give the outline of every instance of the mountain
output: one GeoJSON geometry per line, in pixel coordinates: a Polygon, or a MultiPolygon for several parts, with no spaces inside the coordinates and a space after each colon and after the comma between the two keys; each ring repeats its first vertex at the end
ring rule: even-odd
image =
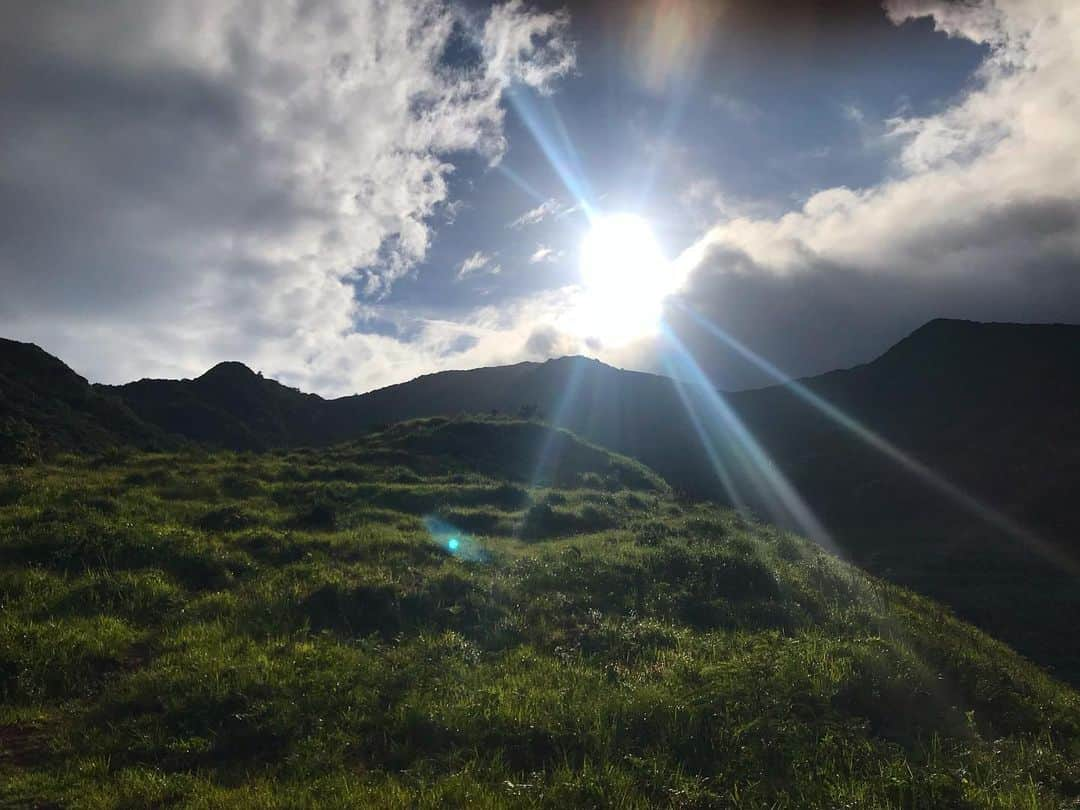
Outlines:
{"type": "Polygon", "coordinates": [[[1080,484],[1080,342],[1079,326],[995,324],[939,320],[930,322],[868,364],[783,385],[722,395],[700,385],[679,385],[665,377],[616,369],[581,357],[434,374],[361,395],[326,400],[264,379],[238,363],[221,364],[195,380],[138,382],[92,389],[112,402],[121,399],[143,424],[219,446],[242,449],[331,444],[400,420],[463,413],[533,414],[602,446],[642,461],[686,495],[737,504],[778,524],[810,533],[859,565],[948,602],[965,615],[1066,676],[1080,680],[1080,645],[1062,642],[1060,616],[1080,613],[1080,592],[1075,584],[1080,550],[1080,514],[1072,496],[1080,484]],[[815,532],[789,492],[796,492],[827,533],[815,532]],[[825,412],[807,401],[816,397],[836,410],[825,412]],[[785,493],[777,474],[791,485],[785,493]]]}
{"type": "Polygon", "coordinates": [[[138,418],[122,399],[90,386],[87,381],[59,360],[35,345],[0,339],[0,461],[27,461],[59,451],[102,452],[123,445],[135,445],[146,448],[175,448],[180,443],[175,436],[168,436],[158,428],[138,418]]]}
{"type": "MultiPolygon", "coordinates": [[[[1035,529],[1066,536],[1080,532],[1080,513],[1071,508],[1060,509],[1080,474],[1080,326],[989,324],[941,320],[929,323],[869,364],[800,381],[803,387],[944,476],[1035,529]]],[[[865,452],[855,434],[806,404],[793,385],[732,394],[728,400],[797,486],[826,518],[843,523],[866,519],[851,513],[849,499],[833,485],[842,480],[848,493],[855,486],[865,513],[887,511],[895,517],[916,504],[898,502],[899,491],[917,493],[921,510],[928,506],[914,477],[879,452],[865,452]],[[843,470],[823,468],[828,457],[844,459],[843,470]]]]}
{"type": "Polygon", "coordinates": [[[314,394],[306,394],[264,378],[239,362],[222,362],[194,380],[169,380],[147,379],[121,386],[94,386],[98,390],[120,398],[143,420],[171,433],[215,446],[241,450],[261,450],[304,443],[316,443],[319,437],[316,428],[325,411],[326,401],[314,394]]]}
{"type": "Polygon", "coordinates": [[[930,600],[865,574],[804,539],[711,504],[686,502],[644,466],[533,421],[466,417],[405,422],[335,446],[260,454],[213,451],[75,457],[8,471],[0,496],[0,807],[744,808],[1065,808],[1080,799],[1080,694],[930,600]]]}
{"type": "MultiPolygon", "coordinates": [[[[186,437],[236,449],[323,444],[352,438],[376,426],[412,418],[463,413],[534,414],[607,446],[633,450],[632,455],[659,459],[661,449],[654,424],[658,413],[679,411],[677,392],[665,377],[615,369],[584,357],[568,357],[540,363],[528,362],[507,366],[435,373],[363,394],[327,400],[263,379],[239,363],[223,363],[193,381],[143,380],[120,386],[98,386],[102,390],[121,398],[142,418],[186,437]]],[[[664,435],[690,440],[684,429],[663,430],[664,435]]]]}
{"type": "Polygon", "coordinates": [[[788,480],[831,533],[838,551],[867,569],[949,603],[963,615],[1071,680],[1080,682],[1080,649],[1062,617],[1080,615],[1080,514],[1074,494],[1080,486],[1080,326],[987,324],[945,320],[928,323],[870,364],[801,381],[802,389],[832,404],[852,421],[843,426],[807,404],[795,385],[732,394],[727,399],[788,480]],[[864,426],[904,454],[899,460],[854,432],[864,426]]]}

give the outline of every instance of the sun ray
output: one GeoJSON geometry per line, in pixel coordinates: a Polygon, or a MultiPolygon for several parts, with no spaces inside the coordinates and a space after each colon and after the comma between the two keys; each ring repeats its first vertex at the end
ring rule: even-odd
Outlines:
{"type": "Polygon", "coordinates": [[[748,477],[768,505],[773,518],[781,522],[796,525],[802,533],[837,556],[842,556],[831,535],[739,418],[721,394],[717,392],[689,351],[672,331],[666,327],[661,331],[670,350],[675,378],[687,379],[693,387],[686,390],[690,395],[684,400],[690,409],[701,409],[697,417],[703,424],[718,429],[717,443],[725,440],[731,443],[736,458],[743,466],[748,477]]]}
{"type": "Polygon", "coordinates": [[[966,491],[841,410],[738,341],[711,321],[684,304],[679,307],[691,316],[694,322],[828,418],[958,505],[987,524],[1022,542],[1041,556],[1072,574],[1080,574],[1080,567],[1057,551],[1052,545],[1029,529],[966,491]]]}
{"type": "MultiPolygon", "coordinates": [[[[530,134],[543,153],[546,160],[577,204],[591,221],[594,217],[593,200],[584,172],[580,170],[580,160],[559,118],[555,126],[557,133],[552,133],[542,119],[540,112],[524,90],[515,90],[507,95],[511,105],[530,134]]],[[[555,110],[552,102],[550,109],[555,110]]]]}

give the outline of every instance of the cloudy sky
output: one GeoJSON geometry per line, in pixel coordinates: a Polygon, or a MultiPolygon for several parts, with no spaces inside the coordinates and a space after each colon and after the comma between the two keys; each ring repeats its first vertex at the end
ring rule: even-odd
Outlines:
{"type": "Polygon", "coordinates": [[[147,376],[195,376],[220,359],[237,359],[290,384],[329,396],[366,390],[434,371],[582,353],[625,367],[662,371],[674,335],[721,387],[738,388],[765,381],[699,326],[704,317],[795,376],[866,361],[931,317],[1079,322],[1080,311],[1080,5],[1070,0],[887,0],[883,5],[852,0],[635,0],[588,3],[358,0],[118,0],[108,3],[13,1],[0,12],[0,335],[39,343],[94,381],[117,382],[147,376]],[[588,267],[589,240],[624,213],[634,226],[602,241],[588,267]]]}

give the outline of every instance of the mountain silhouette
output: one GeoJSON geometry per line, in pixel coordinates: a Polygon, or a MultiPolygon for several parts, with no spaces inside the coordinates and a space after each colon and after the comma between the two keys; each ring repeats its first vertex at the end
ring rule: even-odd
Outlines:
{"type": "Polygon", "coordinates": [[[35,345],[0,339],[0,460],[27,461],[59,451],[103,452],[124,444],[156,449],[176,447],[180,442],[134,414],[121,398],[113,396],[89,383],[62,362],[35,345]]]}
{"type": "MultiPolygon", "coordinates": [[[[970,493],[1032,527],[1065,537],[1080,529],[1075,509],[1053,507],[1055,500],[1065,507],[1066,494],[1080,472],[1080,326],[987,324],[937,319],[924,326],[869,364],[800,381],[803,387],[970,493]]],[[[901,521],[906,510],[946,509],[948,504],[928,500],[919,478],[804,401],[793,384],[732,394],[728,400],[800,492],[830,521],[843,525],[855,519],[851,495],[858,493],[862,521],[873,513],[901,521]],[[842,460],[842,467],[828,462],[842,460]]]]}
{"type": "Polygon", "coordinates": [[[167,431],[195,441],[238,450],[258,450],[316,442],[317,438],[311,427],[321,418],[326,401],[314,394],[306,394],[265,378],[238,362],[221,362],[194,380],[169,380],[147,379],[121,386],[94,386],[98,390],[116,396],[126,402],[140,418],[167,431]]]}
{"type": "Polygon", "coordinates": [[[405,419],[473,413],[534,416],[648,465],[684,495],[739,505],[776,523],[810,533],[800,508],[817,519],[834,550],[878,573],[942,599],[1033,657],[1080,678],[1080,652],[1061,642],[1058,616],[1080,612],[1080,593],[1074,583],[1080,552],[1080,514],[1073,503],[1080,471],[1080,326],[998,324],[936,319],[920,328],[876,359],[861,366],[760,389],[722,394],[653,374],[619,370],[583,356],[432,374],[360,395],[324,399],[264,378],[240,363],[222,363],[192,380],[143,380],[119,386],[92,386],[38,348],[5,341],[0,368],[1,416],[49,449],[99,449],[111,440],[145,447],[170,436],[238,451],[332,444],[405,419]],[[796,507],[774,484],[779,478],[802,500],[796,507]],[[824,411],[810,402],[815,397],[834,409],[824,411]]]}

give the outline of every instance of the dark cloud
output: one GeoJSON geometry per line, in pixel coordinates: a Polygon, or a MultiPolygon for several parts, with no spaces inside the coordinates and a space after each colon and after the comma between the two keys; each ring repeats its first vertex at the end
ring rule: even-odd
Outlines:
{"type": "Polygon", "coordinates": [[[735,252],[716,251],[692,276],[686,290],[670,303],[666,318],[672,329],[719,387],[731,390],[770,384],[775,380],[709,334],[687,310],[697,313],[789,374],[807,376],[866,362],[929,320],[942,317],[987,321],[1050,322],[1080,322],[1080,267],[1072,255],[1047,256],[1019,272],[1003,268],[973,267],[968,274],[943,276],[925,275],[913,277],[904,271],[877,273],[822,263],[805,265],[793,274],[780,275],[735,252]]]}
{"type": "Polygon", "coordinates": [[[542,359],[561,356],[575,353],[579,344],[578,340],[561,332],[553,326],[543,325],[534,329],[528,337],[525,344],[525,352],[530,356],[542,359]]]}
{"type": "MultiPolygon", "coordinates": [[[[136,70],[122,59],[86,62],[77,43],[64,50],[49,50],[64,18],[45,15],[33,25],[23,25],[25,38],[7,42],[0,99],[6,125],[0,131],[0,213],[0,260],[10,305],[64,316],[93,310],[116,315],[133,306],[175,308],[178,298],[186,298],[201,272],[192,262],[193,237],[207,243],[228,233],[279,234],[303,218],[305,205],[268,164],[268,144],[259,143],[241,88],[185,66],[150,64],[136,70]]],[[[230,263],[231,276],[248,275],[255,281],[265,268],[238,254],[230,263]]],[[[119,34],[109,55],[121,58],[131,44],[119,34]]],[[[7,7],[6,22],[20,18],[16,4],[7,7]]]]}

